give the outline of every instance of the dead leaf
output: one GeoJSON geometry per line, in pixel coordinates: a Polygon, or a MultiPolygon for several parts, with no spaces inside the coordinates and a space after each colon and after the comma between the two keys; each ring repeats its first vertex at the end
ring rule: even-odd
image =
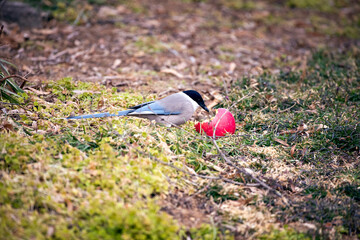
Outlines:
{"type": "Polygon", "coordinates": [[[32,127],[33,129],[37,129],[38,127],[37,121],[33,121],[32,123],[32,127]]]}
{"type": "Polygon", "coordinates": [[[104,100],[102,97],[98,103],[97,109],[98,108],[99,109],[103,107],[104,105],[104,100]]]}
{"type": "Polygon", "coordinates": [[[186,62],[181,62],[181,63],[175,66],[174,68],[178,70],[182,70],[186,68],[188,65],[186,62]]]}
{"type": "Polygon", "coordinates": [[[207,105],[210,109],[212,108],[222,101],[223,101],[224,98],[223,95],[222,95],[217,91],[213,91],[209,94],[213,97],[213,101],[209,104],[207,105]]]}
{"type": "Polygon", "coordinates": [[[326,229],[327,228],[331,228],[332,226],[332,222],[328,222],[326,223],[325,224],[326,229]]]}
{"type": "Polygon", "coordinates": [[[240,122],[242,123],[236,123],[236,127],[237,129],[242,128],[247,124],[244,122],[240,122]]]}
{"type": "Polygon", "coordinates": [[[304,158],[307,153],[308,148],[307,147],[305,148],[301,151],[302,153],[302,157],[304,158]]]}
{"type": "Polygon", "coordinates": [[[179,78],[184,78],[184,75],[173,69],[162,69],[161,72],[163,73],[167,73],[175,76],[179,78]]]}
{"type": "Polygon", "coordinates": [[[297,132],[297,130],[293,129],[289,130],[283,130],[279,133],[280,135],[289,134],[293,134],[297,132]]]}
{"type": "Polygon", "coordinates": [[[258,76],[262,75],[264,71],[260,66],[257,66],[255,67],[250,70],[250,74],[253,76],[258,76]]]}
{"type": "Polygon", "coordinates": [[[316,109],[316,105],[313,103],[307,107],[310,108],[308,109],[315,110],[316,109]]]}
{"type": "Polygon", "coordinates": [[[67,205],[67,210],[70,212],[72,212],[74,208],[74,207],[70,199],[66,198],[65,201],[66,207],[67,205]]]}
{"type": "MultiPolygon", "coordinates": [[[[315,230],[316,229],[317,229],[316,225],[311,223],[304,223],[303,225],[309,229],[315,230]]],[[[310,197],[312,196],[310,195],[309,195],[310,197]]]]}
{"type": "Polygon", "coordinates": [[[44,135],[48,133],[47,132],[43,130],[37,130],[36,133],[44,135]]]}
{"type": "Polygon", "coordinates": [[[6,121],[5,121],[0,125],[0,129],[3,129],[9,131],[15,131],[13,125],[6,121]]]}
{"type": "Polygon", "coordinates": [[[283,145],[284,146],[289,147],[289,144],[282,140],[277,138],[274,139],[274,140],[279,143],[283,145]]]}
{"type": "Polygon", "coordinates": [[[251,202],[255,200],[255,197],[248,197],[250,198],[240,199],[237,201],[242,205],[247,205],[251,202]]]}
{"type": "Polygon", "coordinates": [[[250,88],[257,88],[257,87],[259,84],[257,80],[258,79],[253,78],[251,79],[250,80],[250,88]]]}
{"type": "Polygon", "coordinates": [[[47,59],[47,58],[43,56],[38,56],[40,57],[33,57],[27,58],[31,61],[33,61],[37,62],[46,61],[47,59]]]}
{"type": "Polygon", "coordinates": [[[110,17],[114,17],[118,15],[118,10],[113,8],[114,7],[105,6],[103,6],[98,10],[97,17],[101,19],[105,19],[110,17]]]}
{"type": "Polygon", "coordinates": [[[90,93],[95,94],[99,94],[102,92],[98,91],[84,90],[73,90],[73,93],[76,94],[90,93]]]}
{"type": "Polygon", "coordinates": [[[122,62],[122,60],[120,59],[116,59],[111,67],[112,69],[116,69],[122,62]]]}
{"type": "Polygon", "coordinates": [[[295,150],[296,148],[296,144],[292,146],[290,152],[291,157],[295,158],[294,157],[295,150]]]}
{"type": "Polygon", "coordinates": [[[297,131],[298,132],[303,132],[303,131],[308,129],[307,125],[305,124],[300,124],[300,126],[298,126],[297,131]]]}
{"type": "Polygon", "coordinates": [[[119,14],[128,12],[128,9],[123,5],[119,5],[119,7],[118,5],[116,9],[119,14]]]}
{"type": "Polygon", "coordinates": [[[154,27],[155,28],[160,26],[160,22],[158,20],[154,19],[149,19],[151,20],[148,20],[143,23],[145,27],[150,28],[154,27]]]}
{"type": "MultiPolygon", "coordinates": [[[[19,109],[14,109],[9,111],[8,110],[7,115],[15,115],[20,113],[19,109]]],[[[23,109],[20,110],[23,110],[22,114],[24,111],[23,109]]]]}
{"type": "Polygon", "coordinates": [[[22,68],[22,70],[28,73],[33,73],[33,70],[29,67],[27,65],[23,65],[22,68]]]}
{"type": "Polygon", "coordinates": [[[275,102],[278,100],[271,94],[266,94],[265,97],[266,98],[268,102],[273,103],[271,102],[275,102]]]}
{"type": "Polygon", "coordinates": [[[307,75],[307,59],[306,59],[302,61],[301,64],[300,69],[302,72],[301,76],[300,77],[301,80],[305,79],[307,75]]]}
{"type": "Polygon", "coordinates": [[[290,186],[290,188],[292,192],[296,192],[296,188],[294,184],[291,183],[290,186]]]}
{"type": "Polygon", "coordinates": [[[318,113],[316,109],[312,110],[305,110],[305,112],[310,113],[317,114],[318,113]]]}
{"type": "Polygon", "coordinates": [[[231,74],[233,73],[236,68],[236,64],[233,62],[231,62],[229,66],[229,68],[228,73],[231,74]]]}
{"type": "Polygon", "coordinates": [[[47,232],[46,236],[48,237],[52,237],[53,236],[55,232],[55,228],[53,226],[49,226],[47,230],[47,232]]]}
{"type": "Polygon", "coordinates": [[[303,125],[299,125],[301,126],[298,126],[296,131],[298,132],[302,132],[304,129],[303,125]]]}
{"type": "Polygon", "coordinates": [[[37,34],[46,35],[50,35],[54,34],[58,32],[58,28],[53,28],[51,29],[32,29],[32,32],[37,34]]]}
{"type": "Polygon", "coordinates": [[[25,88],[31,91],[37,95],[48,95],[52,92],[47,92],[35,89],[30,87],[27,87],[25,88]]]}
{"type": "Polygon", "coordinates": [[[316,126],[316,131],[318,131],[322,129],[326,129],[330,127],[327,126],[322,124],[320,124],[316,126]]]}

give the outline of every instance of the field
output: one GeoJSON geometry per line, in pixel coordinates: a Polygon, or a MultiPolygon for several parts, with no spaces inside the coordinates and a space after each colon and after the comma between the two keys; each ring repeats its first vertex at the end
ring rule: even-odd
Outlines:
{"type": "Polygon", "coordinates": [[[44,1],[41,9],[50,10],[55,17],[41,29],[10,31],[12,25],[5,24],[4,32],[1,36],[0,63],[1,76],[0,155],[0,239],[358,239],[360,235],[360,57],[359,5],[355,2],[327,1],[172,1],[161,1],[113,1],[44,1]],[[123,117],[79,120],[66,120],[66,116],[98,112],[114,112],[186,89],[199,90],[211,111],[210,117],[200,109],[192,120],[179,127],[168,128],[143,119],[123,117]],[[217,108],[227,108],[235,116],[236,133],[215,140],[195,132],[194,123],[214,117],[217,108]],[[26,32],[28,39],[20,38],[26,32]]]}

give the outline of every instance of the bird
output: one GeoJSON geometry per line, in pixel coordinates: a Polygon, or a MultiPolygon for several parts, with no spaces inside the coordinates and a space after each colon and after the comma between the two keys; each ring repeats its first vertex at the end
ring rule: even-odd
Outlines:
{"type": "Polygon", "coordinates": [[[192,116],[199,106],[206,111],[209,112],[209,110],[206,105],[201,95],[197,91],[193,90],[187,90],[185,91],[179,92],[168,96],[159,100],[147,102],[131,107],[126,110],[113,114],[109,113],[109,112],[67,117],[68,120],[75,119],[100,118],[106,117],[123,116],[129,116],[143,118],[159,123],[168,127],[181,125],[188,121],[192,116]]]}

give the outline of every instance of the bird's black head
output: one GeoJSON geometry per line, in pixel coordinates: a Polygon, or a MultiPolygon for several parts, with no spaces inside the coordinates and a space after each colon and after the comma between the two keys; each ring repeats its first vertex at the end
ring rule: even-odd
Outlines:
{"type": "Polygon", "coordinates": [[[191,98],[201,107],[206,111],[209,112],[209,110],[206,106],[202,97],[197,91],[193,90],[185,90],[187,91],[182,91],[191,98]]]}

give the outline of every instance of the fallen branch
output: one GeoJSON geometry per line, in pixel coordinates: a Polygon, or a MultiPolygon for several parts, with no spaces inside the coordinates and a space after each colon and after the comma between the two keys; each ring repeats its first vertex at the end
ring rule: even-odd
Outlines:
{"type": "Polygon", "coordinates": [[[282,113],[287,111],[293,108],[297,103],[294,103],[293,105],[288,108],[287,108],[283,110],[278,111],[278,113],[282,113]]]}
{"type": "Polygon", "coordinates": [[[282,194],[277,191],[271,187],[261,180],[254,176],[243,168],[241,168],[236,165],[230,160],[229,160],[221,150],[217,144],[215,139],[212,139],[215,146],[220,155],[225,161],[227,164],[233,167],[239,171],[239,172],[244,174],[248,176],[257,182],[258,184],[267,189],[270,191],[274,192],[277,196],[282,197],[282,194]]]}
{"type": "Polygon", "coordinates": [[[21,76],[17,75],[10,75],[5,77],[4,77],[0,79],[0,82],[7,80],[5,79],[14,78],[18,78],[22,80],[27,82],[28,80],[21,76]]]}
{"type": "MultiPolygon", "coordinates": [[[[175,166],[173,164],[165,162],[157,158],[150,154],[149,155],[150,159],[163,165],[165,165],[175,169],[176,170],[190,176],[200,178],[212,180],[219,180],[236,185],[242,186],[245,187],[256,187],[260,185],[258,184],[247,184],[241,183],[219,176],[211,176],[201,175],[194,173],[192,173],[190,172],[175,166]]],[[[144,152],[137,149],[134,149],[139,153],[144,155],[148,154],[144,152]]]]}
{"type": "Polygon", "coordinates": [[[9,105],[21,105],[18,103],[12,103],[4,102],[0,102],[0,104],[9,105]]]}
{"type": "Polygon", "coordinates": [[[238,100],[234,103],[228,108],[229,110],[242,101],[255,95],[257,93],[255,92],[250,94],[249,94],[245,96],[238,100]]]}
{"type": "Polygon", "coordinates": [[[24,81],[20,84],[19,88],[20,87],[22,90],[28,80],[25,78],[21,76],[17,75],[10,75],[8,76],[7,76],[3,78],[0,79],[0,82],[7,80],[5,79],[14,78],[18,78],[22,80],[24,81]]]}
{"type": "MultiPolygon", "coordinates": [[[[237,165],[233,163],[230,159],[229,160],[221,150],[217,144],[215,138],[216,140],[216,135],[215,135],[217,128],[218,125],[221,120],[221,118],[226,114],[224,113],[221,117],[219,121],[217,123],[214,129],[214,131],[212,139],[211,139],[216,148],[220,155],[225,161],[229,166],[234,167],[238,171],[248,176],[252,179],[259,183],[258,184],[267,189],[270,191],[274,192],[277,196],[282,197],[281,193],[272,188],[264,182],[258,178],[254,176],[243,168],[238,167],[237,165]]],[[[253,96],[256,93],[252,93],[243,97],[239,100],[230,106],[229,109],[235,106],[236,104],[245,99],[253,96]]]]}

